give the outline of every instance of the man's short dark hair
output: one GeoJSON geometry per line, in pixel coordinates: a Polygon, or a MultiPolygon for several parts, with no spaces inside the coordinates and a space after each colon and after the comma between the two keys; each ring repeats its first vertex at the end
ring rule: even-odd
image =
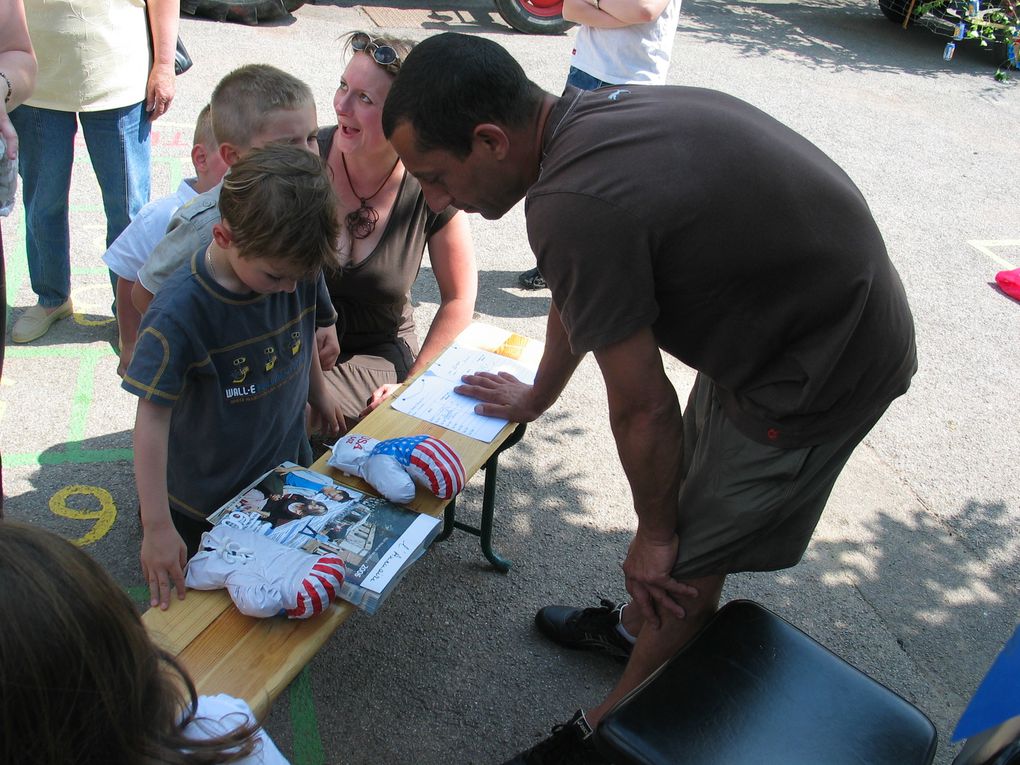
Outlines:
{"type": "Polygon", "coordinates": [[[399,124],[406,121],[414,128],[419,151],[443,149],[462,159],[471,153],[473,127],[483,123],[492,123],[511,128],[520,128],[530,123],[540,106],[544,91],[529,80],[516,60],[501,46],[485,38],[455,33],[444,33],[420,42],[407,57],[386,99],[382,121],[385,134],[389,139],[399,124]]]}

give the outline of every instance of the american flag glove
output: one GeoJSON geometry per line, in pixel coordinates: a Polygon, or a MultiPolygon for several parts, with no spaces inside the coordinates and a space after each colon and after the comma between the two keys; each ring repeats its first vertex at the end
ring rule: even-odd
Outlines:
{"type": "Polygon", "coordinates": [[[316,555],[283,545],[258,533],[218,525],[203,534],[198,552],[188,563],[185,580],[188,588],[206,590],[225,588],[240,611],[249,616],[268,617],[284,613],[290,618],[303,619],[322,612],[340,595],[345,575],[345,563],[336,555],[316,555]]]}
{"type": "Polygon", "coordinates": [[[466,478],[464,467],[455,451],[448,444],[428,434],[383,440],[373,448],[373,455],[390,455],[404,468],[414,481],[441,499],[451,499],[463,489],[466,478]]]}
{"type": "Polygon", "coordinates": [[[327,463],[349,474],[360,476],[390,501],[403,505],[414,499],[416,482],[441,499],[450,499],[463,489],[466,479],[465,470],[457,454],[448,444],[432,436],[420,435],[397,438],[380,441],[353,432],[338,440],[327,463]]]}

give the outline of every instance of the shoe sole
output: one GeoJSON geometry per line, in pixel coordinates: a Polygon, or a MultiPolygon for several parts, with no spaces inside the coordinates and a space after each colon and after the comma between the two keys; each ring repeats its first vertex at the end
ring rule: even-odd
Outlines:
{"type": "Polygon", "coordinates": [[[13,342],[22,343],[27,343],[44,336],[57,321],[68,317],[73,314],[73,307],[65,304],[66,308],[63,306],[47,316],[45,320],[40,324],[41,331],[26,335],[17,333],[16,329],[17,321],[12,329],[11,337],[13,342]]]}
{"type": "Polygon", "coordinates": [[[558,636],[558,632],[552,624],[543,619],[535,618],[535,624],[540,633],[546,638],[560,646],[572,650],[593,652],[602,654],[612,658],[621,663],[626,663],[630,657],[630,652],[625,652],[617,645],[605,639],[596,636],[585,640],[569,643],[561,641],[558,636]]]}

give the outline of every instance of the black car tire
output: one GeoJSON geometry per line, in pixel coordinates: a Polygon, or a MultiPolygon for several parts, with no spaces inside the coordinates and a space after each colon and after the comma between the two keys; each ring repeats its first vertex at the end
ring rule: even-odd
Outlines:
{"type": "Polygon", "coordinates": [[[529,34],[555,35],[562,34],[574,24],[562,18],[562,2],[551,6],[536,5],[528,0],[495,0],[496,9],[507,23],[516,30],[529,34]]]}

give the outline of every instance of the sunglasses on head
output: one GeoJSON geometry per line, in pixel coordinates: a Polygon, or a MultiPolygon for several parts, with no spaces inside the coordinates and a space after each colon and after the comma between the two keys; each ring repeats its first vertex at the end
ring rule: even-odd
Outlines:
{"type": "Polygon", "coordinates": [[[363,52],[371,56],[376,63],[392,74],[396,74],[399,70],[402,62],[393,46],[376,43],[368,34],[359,32],[351,37],[351,48],[356,52],[363,52]]]}

